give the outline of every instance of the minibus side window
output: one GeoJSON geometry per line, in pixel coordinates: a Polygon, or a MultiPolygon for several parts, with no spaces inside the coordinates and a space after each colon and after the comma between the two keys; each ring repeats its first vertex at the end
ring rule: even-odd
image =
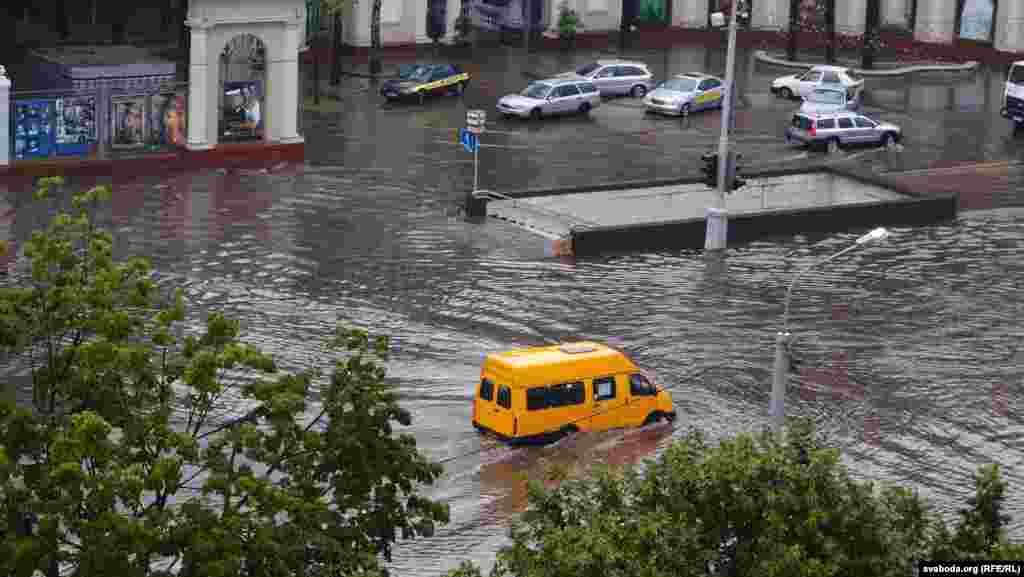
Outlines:
{"type": "Polygon", "coordinates": [[[616,396],[616,385],[614,377],[605,377],[601,378],[595,378],[593,381],[593,388],[594,400],[598,401],[614,399],[616,396]]]}
{"type": "Polygon", "coordinates": [[[511,409],[511,392],[509,388],[504,385],[500,385],[498,390],[497,399],[497,403],[498,405],[507,409],[511,409]]]}
{"type": "Polygon", "coordinates": [[[527,410],[531,411],[538,410],[542,410],[548,407],[548,392],[547,387],[535,387],[527,390],[527,410]]]}
{"type": "Polygon", "coordinates": [[[549,386],[548,397],[548,407],[558,407],[582,404],[585,400],[585,385],[581,382],[572,382],[549,386]]]}
{"type": "Polygon", "coordinates": [[[656,395],[656,391],[654,387],[642,374],[637,373],[630,376],[631,394],[634,396],[652,396],[656,395]]]}
{"type": "Polygon", "coordinates": [[[492,401],[494,397],[494,386],[493,382],[485,378],[481,380],[479,396],[482,400],[492,401]]]}

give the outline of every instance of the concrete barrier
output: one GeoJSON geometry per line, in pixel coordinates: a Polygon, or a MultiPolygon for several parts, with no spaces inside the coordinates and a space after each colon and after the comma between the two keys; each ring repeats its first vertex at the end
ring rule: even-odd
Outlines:
{"type": "MultiPolygon", "coordinates": [[[[921,72],[967,72],[975,70],[980,64],[976,61],[972,61],[961,64],[951,64],[947,65],[939,64],[916,65],[890,69],[875,69],[867,70],[849,67],[858,74],[867,77],[892,77],[921,72]]],[[[805,70],[822,63],[795,62],[770,56],[763,50],[755,51],[755,58],[759,61],[769,64],[782,67],[805,70]]]]}
{"type": "MultiPolygon", "coordinates": [[[[864,230],[880,226],[906,226],[930,224],[950,220],[956,217],[959,201],[957,194],[929,197],[918,196],[896,201],[885,201],[877,203],[730,215],[728,233],[728,246],[770,238],[790,237],[795,234],[824,236],[832,233],[864,230]]],[[[583,257],[643,250],[684,249],[700,250],[704,247],[706,222],[703,218],[651,223],[612,227],[595,227],[575,229],[571,233],[572,253],[578,257],[583,257]]]]}

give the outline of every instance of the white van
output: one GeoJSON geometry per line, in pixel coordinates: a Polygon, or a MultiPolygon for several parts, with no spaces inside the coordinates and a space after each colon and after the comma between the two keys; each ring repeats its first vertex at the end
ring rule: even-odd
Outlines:
{"type": "Polygon", "coordinates": [[[1024,128],[1024,60],[1012,64],[1009,70],[1005,86],[1003,106],[1001,111],[1001,115],[1006,118],[1011,119],[1014,123],[1016,130],[1024,128]]]}

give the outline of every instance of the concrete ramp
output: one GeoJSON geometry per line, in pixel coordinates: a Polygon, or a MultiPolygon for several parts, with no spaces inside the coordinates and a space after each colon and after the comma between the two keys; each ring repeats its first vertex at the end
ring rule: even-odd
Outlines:
{"type": "MultiPolygon", "coordinates": [[[[592,190],[538,191],[519,193],[489,203],[488,214],[524,227],[550,238],[569,238],[573,254],[580,256],[611,252],[676,248],[703,248],[706,210],[715,204],[717,193],[702,183],[682,182],[620,188],[603,185],[592,190]]],[[[746,186],[726,196],[726,209],[729,215],[729,242],[744,242],[772,236],[834,232],[886,225],[908,225],[935,222],[955,217],[957,210],[957,194],[920,195],[888,186],[884,181],[847,175],[827,168],[813,172],[782,171],[748,178],[746,186]]]]}

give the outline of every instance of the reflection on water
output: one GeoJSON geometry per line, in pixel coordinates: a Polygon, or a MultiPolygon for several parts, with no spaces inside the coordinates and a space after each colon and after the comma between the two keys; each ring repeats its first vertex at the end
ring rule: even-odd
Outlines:
{"type": "MultiPolygon", "coordinates": [[[[208,308],[218,308],[239,319],[246,339],[272,353],[284,369],[306,368],[316,360],[310,345],[327,335],[340,318],[395,336],[389,371],[414,419],[413,431],[421,447],[434,459],[448,459],[445,478],[427,492],[452,504],[452,522],[432,539],[402,543],[395,553],[394,574],[434,577],[466,558],[488,564],[504,541],[507,522],[526,505],[522,475],[538,478],[549,463],[580,471],[599,461],[618,466],[654,456],[691,424],[715,438],[761,429],[766,422],[773,339],[787,285],[798,268],[849,245],[857,234],[795,238],[733,247],[718,262],[693,251],[646,253],[565,262],[545,255],[545,240],[498,221],[474,224],[448,218],[444,194],[390,175],[308,167],[303,170],[193,173],[119,184],[100,220],[117,228],[116,254],[150,254],[161,278],[185,287],[193,322],[208,308]],[[556,447],[513,453],[479,436],[470,425],[470,400],[483,353],[559,340],[583,338],[615,342],[671,391],[680,417],[676,429],[580,436],[556,447]]],[[[805,276],[794,293],[791,318],[797,364],[786,405],[791,414],[812,415],[858,475],[914,485],[951,519],[970,490],[975,465],[997,460],[1005,466],[1012,537],[1024,536],[1022,379],[1020,312],[1023,305],[1024,252],[1020,246],[1024,209],[1003,208],[965,214],[955,223],[893,230],[887,243],[858,250],[805,276]]],[[[24,189],[8,188],[0,196],[8,238],[21,244],[46,217],[38,206],[29,206],[24,189]]],[[[238,410],[230,399],[219,410],[238,410]]]]}

